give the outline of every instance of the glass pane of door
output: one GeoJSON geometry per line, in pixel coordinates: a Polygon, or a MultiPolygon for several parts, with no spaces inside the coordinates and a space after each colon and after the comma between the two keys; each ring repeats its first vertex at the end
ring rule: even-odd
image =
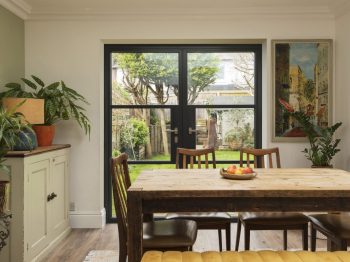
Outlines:
{"type": "Polygon", "coordinates": [[[172,134],[171,131],[171,119],[170,109],[162,108],[132,108],[128,109],[112,109],[112,155],[116,156],[124,152],[128,154],[129,160],[146,161],[170,161],[171,145],[172,134]]]}
{"type": "Polygon", "coordinates": [[[179,66],[178,53],[112,53],[112,70],[111,74],[112,82],[112,104],[117,105],[174,105],[178,104],[179,73],[178,64],[179,66]]]}
{"type": "Polygon", "coordinates": [[[214,147],[216,150],[216,161],[239,161],[240,156],[239,151],[241,147],[255,147],[254,109],[244,108],[196,108],[196,149],[214,147]]]}
{"type": "Polygon", "coordinates": [[[187,101],[189,105],[232,105],[243,104],[250,105],[254,104],[255,76],[255,56],[254,52],[240,52],[228,53],[188,53],[187,57],[188,63],[187,78],[188,92],[187,101]]]}

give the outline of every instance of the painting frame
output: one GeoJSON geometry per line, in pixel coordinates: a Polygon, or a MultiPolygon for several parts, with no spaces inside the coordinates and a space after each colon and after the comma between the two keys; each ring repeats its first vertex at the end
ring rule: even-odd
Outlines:
{"type": "MultiPolygon", "coordinates": [[[[271,44],[272,72],[271,76],[272,86],[272,129],[271,133],[272,137],[272,142],[306,142],[308,141],[306,137],[287,135],[285,133],[292,134],[292,131],[287,131],[281,135],[285,128],[286,124],[283,118],[282,109],[279,104],[278,98],[283,98],[281,94],[281,90],[288,89],[293,89],[295,85],[291,87],[296,74],[303,74],[302,66],[290,63],[290,60],[298,60],[298,56],[290,58],[290,57],[293,52],[289,50],[292,48],[296,50],[311,46],[311,48],[316,45],[317,47],[317,64],[314,64],[314,75],[313,84],[315,89],[314,100],[311,104],[316,104],[314,107],[314,114],[316,117],[320,103],[326,112],[323,117],[324,119],[321,125],[331,126],[333,119],[333,48],[333,39],[278,39],[276,40],[271,40],[271,44]],[[286,76],[286,69],[284,69],[284,77],[281,68],[277,68],[276,56],[279,63],[284,57],[279,52],[283,52],[285,57],[288,52],[288,63],[284,63],[284,67],[288,66],[288,75],[286,76]],[[327,81],[322,81],[322,85],[316,83],[321,81],[316,79],[316,72],[323,72],[321,68],[327,68],[327,75],[322,73],[323,79],[325,75],[327,76],[327,81]],[[318,50],[327,47],[327,53],[326,55],[318,50]],[[286,83],[284,86],[283,81],[287,77],[286,83]],[[291,73],[296,71],[299,73],[291,73]],[[323,90],[323,94],[320,90],[323,90]]],[[[296,92],[302,101],[307,99],[300,94],[305,93],[305,85],[304,88],[304,92],[296,92]]],[[[297,96],[290,91],[288,95],[291,98],[287,102],[294,101],[301,101],[298,99],[291,99],[292,95],[297,96]]],[[[305,77],[305,81],[313,80],[305,77]]],[[[301,107],[295,111],[302,111],[301,107]]],[[[316,53],[315,49],[309,52],[316,53]]],[[[294,54],[299,54],[298,51],[294,51],[294,54]]],[[[310,76],[310,67],[307,68],[310,76]]],[[[288,130],[292,129],[291,126],[288,130]]]]}

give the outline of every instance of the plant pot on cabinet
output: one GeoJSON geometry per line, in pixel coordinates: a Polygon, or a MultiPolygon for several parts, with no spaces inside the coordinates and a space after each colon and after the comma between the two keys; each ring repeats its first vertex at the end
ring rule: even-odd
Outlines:
{"type": "Polygon", "coordinates": [[[48,146],[52,145],[52,143],[55,133],[55,126],[53,125],[36,125],[32,127],[35,132],[37,136],[38,146],[48,146]]]}
{"type": "Polygon", "coordinates": [[[23,129],[18,133],[18,137],[19,139],[16,143],[12,149],[12,150],[17,151],[23,151],[32,150],[36,148],[38,146],[37,139],[36,135],[34,131],[29,129],[23,129]]]}

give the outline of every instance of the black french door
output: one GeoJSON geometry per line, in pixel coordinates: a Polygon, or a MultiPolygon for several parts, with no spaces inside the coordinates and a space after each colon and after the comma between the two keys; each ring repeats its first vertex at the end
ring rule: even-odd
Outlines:
{"type": "Polygon", "coordinates": [[[243,146],[261,148],[261,45],[105,45],[104,53],[105,103],[104,107],[105,121],[105,204],[108,223],[116,220],[111,195],[110,158],[123,152],[128,153],[132,179],[136,178],[140,171],[149,168],[175,168],[176,147],[197,148],[216,147],[217,164],[239,163],[239,148],[243,146]]]}

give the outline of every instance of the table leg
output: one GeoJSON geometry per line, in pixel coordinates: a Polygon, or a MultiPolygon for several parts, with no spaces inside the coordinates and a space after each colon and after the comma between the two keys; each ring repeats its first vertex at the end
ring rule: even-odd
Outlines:
{"type": "Polygon", "coordinates": [[[142,226],[143,222],[142,209],[141,190],[133,190],[128,192],[127,199],[128,221],[128,240],[127,244],[128,248],[128,262],[140,262],[142,257],[142,250],[143,228],[142,226]]]}

